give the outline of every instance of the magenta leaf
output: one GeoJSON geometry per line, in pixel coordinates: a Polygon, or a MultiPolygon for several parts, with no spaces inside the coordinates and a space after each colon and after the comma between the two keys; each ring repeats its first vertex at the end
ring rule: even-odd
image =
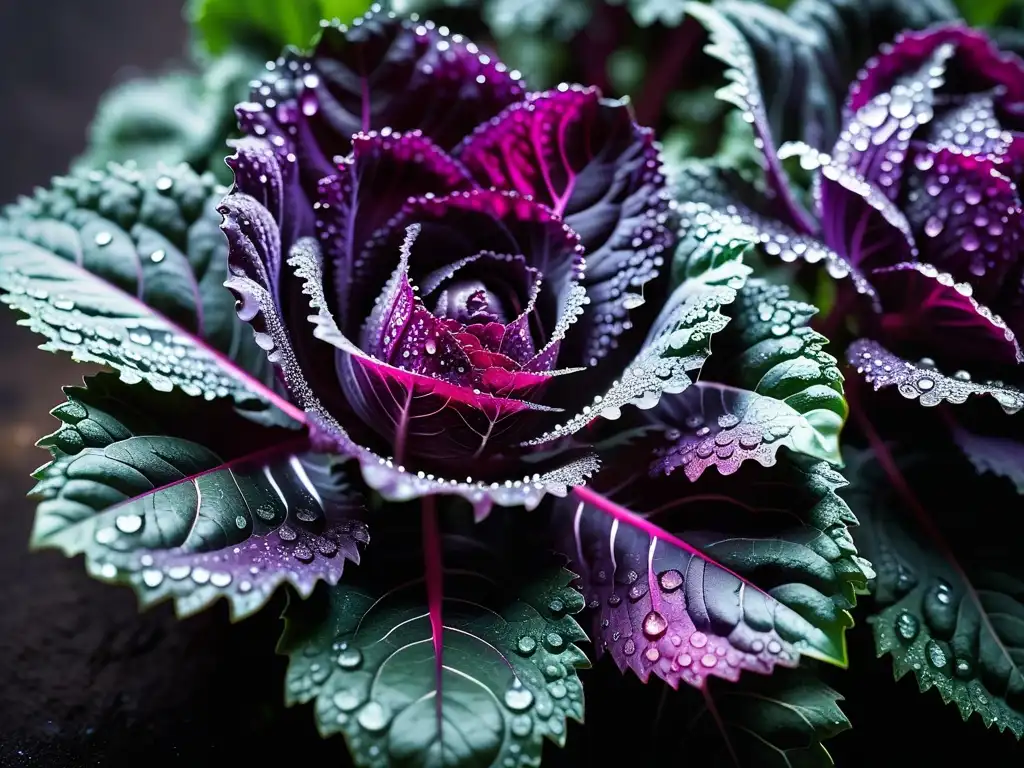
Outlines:
{"type": "Polygon", "coordinates": [[[856,112],[878,96],[891,90],[908,72],[919,69],[938,53],[944,58],[951,59],[950,72],[957,73],[945,89],[951,93],[963,94],[983,92],[996,88],[1000,89],[1006,102],[1017,103],[1024,101],[1024,62],[1014,54],[999,52],[983,31],[971,29],[961,24],[944,24],[920,31],[906,31],[897,35],[890,46],[867,63],[850,90],[847,106],[848,113],[856,112]]]}
{"type": "Polygon", "coordinates": [[[144,607],[172,599],[180,616],[192,614],[225,596],[233,618],[244,618],[262,607],[280,585],[289,584],[303,597],[308,597],[317,582],[338,583],[346,561],[359,562],[359,548],[369,540],[360,497],[345,476],[339,460],[309,452],[309,439],[286,429],[264,429],[235,416],[224,401],[207,402],[125,385],[108,373],[87,379],[85,388],[66,388],[68,400],[53,412],[63,423],[59,430],[39,441],[51,451],[52,461],[35,474],[39,482],[31,494],[39,503],[32,539],[33,547],[59,549],[68,555],[85,554],[88,571],[99,579],[131,585],[144,607]]]}
{"type": "Polygon", "coordinates": [[[966,371],[948,375],[936,369],[932,360],[924,359],[915,364],[891,352],[875,341],[860,338],[847,348],[847,360],[867,382],[873,384],[875,391],[894,385],[905,398],[918,400],[924,406],[935,406],[945,402],[963,405],[971,395],[987,395],[993,397],[1006,413],[1013,414],[1024,407],[1024,393],[1014,387],[996,382],[974,382],[966,371]]]}
{"type": "Polygon", "coordinates": [[[802,655],[842,665],[846,663],[844,632],[853,622],[847,610],[855,603],[855,590],[864,587],[871,570],[857,555],[847,526],[857,521],[835,492],[845,481],[824,463],[791,456],[770,469],[748,462],[733,477],[709,472],[693,483],[682,474],[646,476],[643,449],[635,447],[608,455],[608,468],[595,489],[575,489],[574,497],[557,503],[555,524],[593,614],[593,630],[599,650],[609,652],[621,669],[631,668],[645,682],[652,672],[676,687],[680,681],[702,688],[710,675],[735,681],[743,670],[769,674],[776,665],[795,666],[802,655]]]}
{"type": "Polygon", "coordinates": [[[884,313],[877,319],[880,337],[886,346],[898,350],[910,349],[929,356],[941,364],[969,366],[975,363],[987,369],[1000,366],[1011,366],[1024,362],[1024,356],[1012,331],[1000,317],[974,299],[972,285],[955,281],[953,276],[938,271],[933,265],[913,262],[876,270],[872,274],[872,280],[878,291],[884,307],[884,313]]]}
{"type": "Polygon", "coordinates": [[[987,303],[995,302],[1017,265],[1021,240],[1022,211],[1020,195],[1014,182],[1004,174],[1007,170],[998,156],[986,156],[951,147],[922,149],[914,157],[914,163],[919,172],[911,176],[906,211],[918,234],[923,260],[953,275],[956,280],[970,283],[978,300],[987,303]]]}
{"type": "Polygon", "coordinates": [[[483,185],[520,192],[552,208],[580,236],[587,255],[587,270],[584,281],[591,304],[582,324],[573,331],[573,364],[595,365],[621,343],[619,338],[628,331],[629,309],[637,309],[648,299],[655,302],[661,294],[664,255],[674,242],[667,189],[652,131],[637,126],[627,104],[603,99],[597,89],[563,85],[558,90],[532,95],[528,100],[515,104],[476,131],[458,150],[458,156],[483,185]]]}
{"type": "Polygon", "coordinates": [[[583,608],[583,597],[568,585],[574,576],[553,560],[533,533],[502,515],[476,525],[462,517],[434,513],[433,498],[426,500],[421,526],[416,524],[416,515],[390,515],[376,534],[382,554],[358,569],[358,573],[318,599],[289,605],[280,650],[289,656],[286,691],[288,704],[314,702],[318,729],[325,736],[339,733],[345,736],[356,766],[422,765],[425,755],[439,765],[461,768],[498,765],[531,766],[539,764],[546,740],[564,746],[568,720],[583,720],[583,690],[576,672],[590,664],[578,645],[587,638],[573,616],[583,608]]]}

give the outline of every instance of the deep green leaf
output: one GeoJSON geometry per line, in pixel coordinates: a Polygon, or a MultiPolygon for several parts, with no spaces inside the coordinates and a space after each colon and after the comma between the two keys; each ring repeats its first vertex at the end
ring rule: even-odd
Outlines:
{"type": "Polygon", "coordinates": [[[1014,545],[1024,532],[1015,491],[990,479],[973,477],[965,462],[946,446],[934,446],[931,452],[880,460],[873,451],[846,451],[851,483],[846,495],[862,522],[857,539],[862,552],[874,562],[878,576],[872,588],[880,611],[871,618],[878,655],[891,654],[896,678],[913,673],[922,691],[936,688],[945,702],[955,703],[965,719],[977,712],[986,725],[1011,730],[1019,739],[1024,733],[1024,568],[1014,545]],[[983,499],[988,516],[983,523],[971,517],[983,499]],[[910,497],[901,493],[899,484],[906,483],[910,497]]]}
{"type": "Polygon", "coordinates": [[[286,46],[307,47],[317,33],[321,19],[337,19],[344,23],[349,23],[366,12],[370,6],[369,0],[245,0],[189,0],[186,9],[186,17],[192,25],[203,48],[210,54],[218,55],[239,44],[267,57],[274,57],[286,46]]]}
{"type": "Polygon", "coordinates": [[[70,556],[84,553],[89,572],[100,579],[132,585],[144,607],[172,598],[180,615],[191,614],[226,596],[233,618],[245,617],[262,607],[279,585],[289,583],[307,597],[318,580],[337,583],[346,560],[359,561],[358,546],[368,540],[358,497],[349,486],[337,459],[307,453],[306,438],[286,429],[262,428],[237,415],[227,400],[210,401],[126,384],[109,373],[87,379],[85,388],[66,388],[67,401],[52,411],[63,426],[39,442],[51,451],[52,461],[37,471],[32,497],[39,502],[32,538],[34,548],[56,548],[70,556]]]}
{"type": "Polygon", "coordinates": [[[716,351],[705,370],[704,380],[725,381],[777,401],[784,406],[787,414],[798,415],[814,432],[801,431],[803,438],[790,448],[841,466],[839,436],[848,413],[843,387],[843,377],[838,368],[836,359],[823,350],[828,340],[810,327],[810,320],[818,312],[814,306],[790,299],[787,286],[769,284],[761,279],[750,279],[726,312],[733,319],[717,339],[716,351]]]}
{"type": "Polygon", "coordinates": [[[276,400],[267,387],[273,380],[272,366],[248,327],[237,319],[232,294],[222,285],[227,277],[226,247],[216,206],[223,192],[209,176],[199,176],[185,166],[144,172],[113,165],[106,171],[83,171],[54,181],[54,186],[5,209],[0,225],[0,299],[25,316],[18,322],[47,337],[42,349],[70,353],[75,360],[111,366],[129,383],[145,381],[162,392],[177,387],[188,394],[202,397],[233,396],[240,404],[276,400]]]}
{"type": "Polygon", "coordinates": [[[779,670],[771,676],[747,675],[736,685],[713,681],[704,696],[665,693],[657,724],[657,743],[661,752],[700,755],[702,763],[743,768],[829,768],[835,764],[823,742],[851,728],[851,724],[838,705],[844,698],[815,676],[815,669],[779,670]],[[709,709],[708,700],[714,705],[714,713],[709,709]]]}
{"type": "Polygon", "coordinates": [[[539,544],[516,516],[492,516],[484,523],[450,528],[442,535],[443,575],[420,552],[431,545],[431,535],[413,523],[401,531],[404,515],[393,515],[375,531],[375,557],[324,597],[289,606],[280,650],[291,657],[286,681],[288,703],[314,702],[318,728],[323,735],[343,733],[357,766],[404,766],[478,768],[539,765],[544,738],[564,744],[567,718],[583,719],[583,696],[576,670],[589,664],[576,644],[586,637],[572,616],[583,608],[583,596],[568,586],[573,574],[538,557],[539,544]],[[430,591],[434,576],[443,592],[439,613],[443,628],[437,637],[432,630],[430,591]]]}
{"type": "Polygon", "coordinates": [[[263,61],[238,52],[230,52],[213,60],[198,74],[187,72],[173,72],[160,77],[129,80],[108,92],[100,103],[91,126],[87,151],[76,163],[81,169],[104,168],[109,162],[126,163],[132,161],[140,168],[154,168],[161,164],[172,166],[185,162],[198,171],[210,171],[220,181],[230,183],[231,174],[224,160],[227,155],[226,141],[236,130],[235,105],[247,99],[251,80],[263,68],[263,61]]]}

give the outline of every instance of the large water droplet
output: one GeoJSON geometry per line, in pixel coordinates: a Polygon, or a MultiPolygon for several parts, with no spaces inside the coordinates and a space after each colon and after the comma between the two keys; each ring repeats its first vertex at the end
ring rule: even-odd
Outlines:
{"type": "Polygon", "coordinates": [[[133,514],[119,516],[115,521],[115,525],[120,532],[127,534],[132,534],[137,532],[141,529],[143,521],[140,515],[133,514]]]}
{"type": "Polygon", "coordinates": [[[516,677],[506,690],[504,697],[505,704],[510,709],[514,711],[524,711],[530,707],[534,701],[534,697],[532,692],[524,686],[520,680],[516,677]]]}
{"type": "Polygon", "coordinates": [[[697,631],[690,636],[690,645],[695,648],[702,648],[707,644],[708,640],[707,636],[703,632],[697,631]]]}
{"type": "Polygon", "coordinates": [[[895,622],[895,629],[900,638],[906,642],[911,642],[917,637],[920,627],[918,620],[908,612],[904,611],[897,618],[895,622]]]}
{"type": "Polygon", "coordinates": [[[337,664],[344,669],[351,670],[358,668],[363,662],[363,656],[360,650],[356,648],[350,647],[343,650],[337,658],[337,664]]]}
{"type": "Polygon", "coordinates": [[[94,240],[97,246],[104,247],[108,245],[112,242],[113,238],[112,233],[105,231],[103,231],[96,234],[94,240]]]}
{"type": "Polygon", "coordinates": [[[648,638],[655,639],[659,637],[665,633],[668,627],[668,622],[659,612],[652,610],[646,616],[643,621],[643,632],[648,638]]]}
{"type": "Polygon", "coordinates": [[[386,728],[390,720],[390,712],[386,706],[378,702],[371,701],[364,706],[359,712],[357,719],[360,725],[365,729],[372,732],[378,732],[386,728]]]}
{"type": "Polygon", "coordinates": [[[517,644],[517,651],[522,655],[531,655],[535,650],[537,645],[536,640],[531,636],[527,635],[520,638],[517,644]]]}
{"type": "Polygon", "coordinates": [[[933,639],[928,641],[926,645],[926,655],[929,663],[934,667],[938,669],[943,669],[949,664],[949,656],[945,648],[937,641],[933,639]]]}
{"type": "Polygon", "coordinates": [[[666,592],[671,592],[682,586],[683,582],[683,577],[680,571],[673,569],[662,572],[658,577],[661,589],[666,592]]]}

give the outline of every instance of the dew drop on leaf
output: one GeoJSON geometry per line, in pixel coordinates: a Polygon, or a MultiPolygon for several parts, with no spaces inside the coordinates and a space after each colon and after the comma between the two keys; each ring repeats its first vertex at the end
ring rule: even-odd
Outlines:
{"type": "Polygon", "coordinates": [[[504,697],[505,705],[514,711],[523,711],[529,708],[534,702],[534,697],[531,691],[523,686],[520,680],[516,677],[506,691],[504,697]]]}

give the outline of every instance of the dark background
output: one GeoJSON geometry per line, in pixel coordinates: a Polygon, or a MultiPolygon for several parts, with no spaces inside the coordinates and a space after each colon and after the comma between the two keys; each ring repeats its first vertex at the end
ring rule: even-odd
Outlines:
{"type": "MultiPolygon", "coordinates": [[[[0,307],[0,531],[0,768],[104,766],[211,766],[238,762],[261,766],[284,758],[334,766],[346,765],[341,739],[320,740],[309,707],[285,710],[282,703],[283,658],[274,655],[281,602],[242,625],[229,625],[223,603],[195,618],[178,622],[167,604],[140,616],[131,592],[90,581],[80,559],[68,560],[53,552],[27,553],[32,507],[23,497],[33,483],[27,475],[47,457],[31,445],[56,423],[46,412],[61,401],[60,385],[78,382],[85,370],[64,358],[35,351],[36,338],[14,325],[12,314],[0,307]]],[[[178,0],[7,0],[0,5],[0,50],[5,53],[0,85],[0,202],[6,203],[64,171],[85,144],[86,129],[100,94],[119,79],[141,71],[155,74],[184,59],[186,35],[178,0]]],[[[910,678],[894,685],[888,661],[875,661],[865,621],[851,634],[852,672],[834,672],[831,682],[844,693],[855,730],[828,743],[841,767],[925,765],[954,758],[949,750],[972,751],[977,765],[1020,765],[1022,753],[1009,734],[986,733],[977,718],[964,725],[954,707],[943,706],[936,692],[921,695],[910,678]]],[[[656,699],[633,681],[621,681],[610,662],[587,674],[589,729],[572,726],[566,751],[549,750],[544,765],[590,766],[639,749],[635,764],[719,764],[692,748],[663,741],[657,757],[649,752],[656,699]]],[[[662,723],[662,736],[671,739],[672,723],[662,723]]]]}

